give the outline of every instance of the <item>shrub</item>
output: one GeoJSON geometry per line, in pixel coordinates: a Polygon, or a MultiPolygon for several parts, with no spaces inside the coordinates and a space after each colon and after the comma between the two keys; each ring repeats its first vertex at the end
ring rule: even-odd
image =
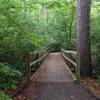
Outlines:
{"type": "Polygon", "coordinates": [[[12,66],[9,65],[0,63],[0,89],[4,89],[8,87],[15,87],[18,81],[21,80],[22,76],[22,73],[17,70],[16,70],[10,67],[12,66]]]}
{"type": "Polygon", "coordinates": [[[93,66],[93,73],[95,77],[96,78],[100,80],[100,53],[99,55],[100,51],[100,43],[97,47],[96,57],[95,62],[93,66]]]}
{"type": "Polygon", "coordinates": [[[13,100],[9,98],[4,92],[0,91],[0,100],[13,100]]]}

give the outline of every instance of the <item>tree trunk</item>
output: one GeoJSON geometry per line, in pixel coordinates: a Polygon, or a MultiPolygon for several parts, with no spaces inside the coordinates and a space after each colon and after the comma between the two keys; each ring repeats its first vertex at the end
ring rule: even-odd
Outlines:
{"type": "Polygon", "coordinates": [[[77,50],[80,54],[80,72],[82,76],[90,76],[91,74],[91,56],[90,41],[90,10],[91,0],[77,0],[77,50]]]}

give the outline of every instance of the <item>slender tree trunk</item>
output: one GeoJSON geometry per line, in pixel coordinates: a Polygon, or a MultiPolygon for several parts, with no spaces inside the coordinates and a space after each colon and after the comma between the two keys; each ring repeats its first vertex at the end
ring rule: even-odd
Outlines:
{"type": "Polygon", "coordinates": [[[68,38],[67,25],[67,20],[65,15],[64,26],[64,30],[66,34],[65,33],[66,37],[65,35],[66,45],[66,49],[68,49],[68,38]]]}
{"type": "Polygon", "coordinates": [[[90,10],[91,0],[77,0],[77,50],[80,54],[80,71],[82,76],[90,76],[91,74],[91,57],[90,42],[90,10]]]}
{"type": "Polygon", "coordinates": [[[48,28],[49,22],[49,14],[47,9],[46,11],[46,15],[47,27],[47,33],[49,33],[49,28],[48,30],[49,26],[48,28]]]}
{"type": "MultiPolygon", "coordinates": [[[[74,4],[73,6],[72,4],[72,12],[71,17],[72,15],[71,19],[72,18],[70,23],[69,32],[69,50],[73,49],[72,48],[71,46],[72,44],[72,28],[74,20],[75,8],[74,4]]],[[[74,2],[75,4],[75,1],[74,2]]]]}
{"type": "Polygon", "coordinates": [[[27,5],[27,1],[25,0],[23,0],[24,6],[24,15],[26,19],[27,15],[27,11],[28,13],[27,5]]]}
{"type": "MultiPolygon", "coordinates": [[[[72,27],[74,20],[74,16],[73,14],[72,18],[69,31],[69,50],[73,49],[71,48],[72,40],[72,27]]],[[[74,12],[73,13],[74,15],[74,12]]]]}

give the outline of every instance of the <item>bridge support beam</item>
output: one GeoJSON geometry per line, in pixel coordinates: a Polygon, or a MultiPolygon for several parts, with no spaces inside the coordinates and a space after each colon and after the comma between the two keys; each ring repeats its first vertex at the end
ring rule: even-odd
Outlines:
{"type": "Polygon", "coordinates": [[[31,81],[31,68],[30,64],[32,59],[31,52],[29,52],[27,56],[26,63],[26,82],[28,85],[31,81]]]}

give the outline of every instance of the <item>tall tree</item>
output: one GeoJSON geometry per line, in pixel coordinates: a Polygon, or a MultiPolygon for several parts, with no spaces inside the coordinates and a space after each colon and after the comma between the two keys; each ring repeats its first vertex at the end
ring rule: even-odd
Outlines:
{"type": "Polygon", "coordinates": [[[80,72],[82,76],[90,76],[91,74],[91,57],[90,42],[90,12],[91,0],[77,0],[77,50],[80,54],[80,72]]]}

